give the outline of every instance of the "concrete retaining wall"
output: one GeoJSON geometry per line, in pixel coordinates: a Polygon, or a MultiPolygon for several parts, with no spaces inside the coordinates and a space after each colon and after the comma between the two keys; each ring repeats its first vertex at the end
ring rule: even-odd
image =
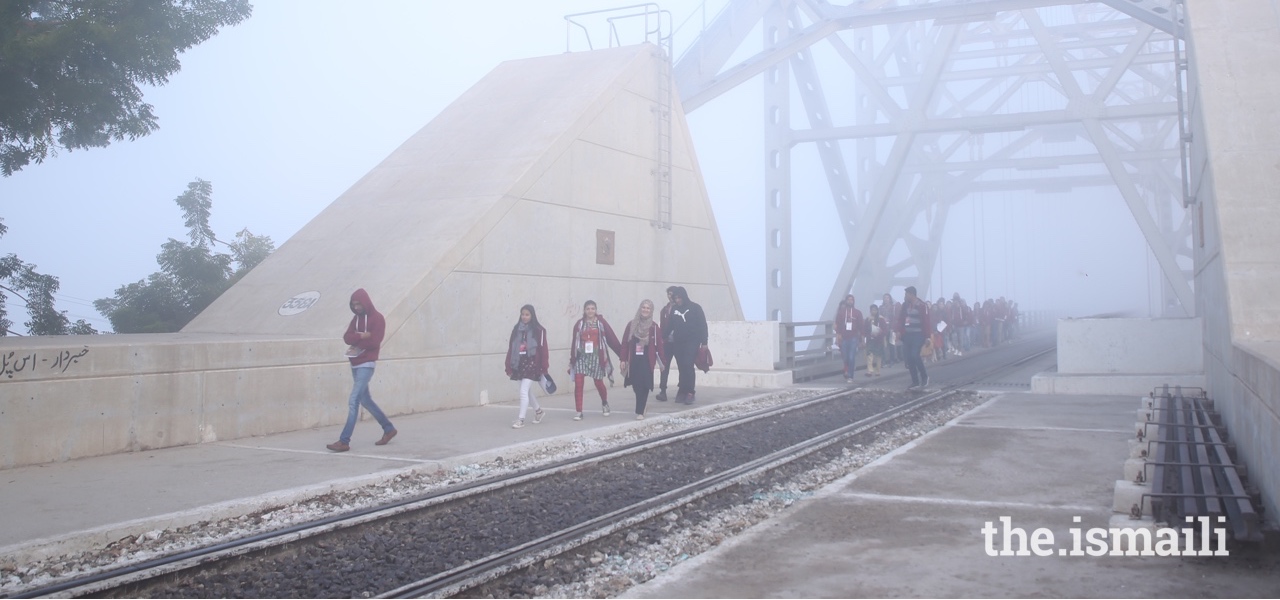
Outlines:
{"type": "MultiPolygon", "coordinates": [[[[235,336],[205,334],[62,336],[5,340],[0,366],[0,469],[102,455],[234,439],[312,428],[341,426],[346,417],[351,374],[341,339],[239,339],[235,336]]],[[[407,357],[385,350],[370,386],[376,402],[391,416],[515,399],[517,388],[503,373],[503,352],[496,350],[480,355],[407,357]]],[[[712,322],[709,342],[717,363],[709,373],[699,373],[698,384],[711,387],[779,387],[790,383],[790,373],[771,370],[779,349],[777,322],[712,322]]],[[[553,377],[568,365],[568,328],[550,339],[553,377]]],[[[561,397],[571,393],[572,386],[562,386],[561,397]]]]}
{"type": "Polygon", "coordinates": [[[1199,318],[1173,319],[1132,319],[1108,318],[1104,319],[1059,319],[1057,336],[1058,372],[1038,374],[1032,378],[1032,390],[1038,393],[1066,394],[1144,395],[1163,384],[1205,388],[1202,324],[1199,318]]]}
{"type": "Polygon", "coordinates": [[[708,346],[711,350],[716,365],[708,372],[698,374],[697,386],[744,388],[779,388],[792,384],[792,371],[775,371],[773,366],[781,361],[781,323],[774,321],[711,321],[709,325],[708,346]]]}
{"type": "Polygon", "coordinates": [[[1276,201],[1276,190],[1280,188],[1280,111],[1276,111],[1276,99],[1280,94],[1280,14],[1272,0],[1194,0],[1186,3],[1190,65],[1186,106],[1191,126],[1190,191],[1195,217],[1195,283],[1198,313],[1204,320],[1207,387],[1248,469],[1250,482],[1260,489],[1271,521],[1280,506],[1280,410],[1280,276],[1280,205],[1276,201]]]}
{"type": "Polygon", "coordinates": [[[1065,374],[1093,374],[1120,373],[1140,375],[1152,374],[1200,373],[1203,369],[1202,323],[1199,319],[1109,318],[1105,319],[1063,319],[1058,322],[1058,372],[1065,374]]]}
{"type": "MultiPolygon", "coordinates": [[[[662,300],[667,285],[683,285],[712,321],[742,320],[741,310],[679,100],[671,106],[670,207],[665,217],[657,194],[660,49],[650,44],[511,61],[498,66],[355,184],[176,335],[0,339],[6,374],[0,376],[0,465],[13,466],[341,424],[351,383],[340,337],[352,316],[347,303],[354,288],[366,288],[388,325],[371,391],[389,415],[467,406],[516,397],[515,385],[503,372],[508,336],[523,304],[533,304],[549,334],[553,375],[565,371],[570,333],[586,299],[594,300],[620,334],[643,298],[662,300]]],[[[722,360],[731,365],[738,350],[726,342],[722,360]]]]}

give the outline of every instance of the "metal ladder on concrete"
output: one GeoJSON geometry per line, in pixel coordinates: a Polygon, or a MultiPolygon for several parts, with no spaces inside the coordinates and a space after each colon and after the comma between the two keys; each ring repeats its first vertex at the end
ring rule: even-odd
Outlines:
{"type": "Polygon", "coordinates": [[[664,36],[660,34],[661,26],[659,24],[658,42],[655,54],[658,61],[655,112],[655,119],[657,159],[654,171],[654,178],[656,202],[656,217],[652,225],[659,229],[672,229],[673,151],[673,103],[672,37],[670,33],[664,36]]]}
{"type": "Polygon", "coordinates": [[[654,115],[655,163],[653,170],[655,209],[652,224],[656,229],[672,229],[673,193],[673,121],[674,87],[672,63],[673,59],[674,28],[670,11],[661,9],[655,1],[613,8],[583,12],[566,15],[566,52],[573,51],[573,31],[580,30],[589,49],[594,49],[591,36],[591,28],[583,21],[588,18],[602,18],[608,31],[608,46],[613,47],[623,45],[623,36],[618,24],[627,22],[643,24],[643,41],[655,45],[654,57],[658,63],[653,111],[654,115]]]}

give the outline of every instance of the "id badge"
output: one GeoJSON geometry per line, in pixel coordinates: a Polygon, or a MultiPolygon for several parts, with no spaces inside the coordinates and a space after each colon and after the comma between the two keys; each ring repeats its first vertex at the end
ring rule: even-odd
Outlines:
{"type": "Polygon", "coordinates": [[[584,344],[584,352],[589,354],[594,352],[594,342],[590,341],[586,341],[584,344]]]}
{"type": "Polygon", "coordinates": [[[635,354],[638,356],[643,356],[644,354],[645,344],[637,342],[635,348],[635,354]]]}
{"type": "Polygon", "coordinates": [[[846,331],[852,331],[852,322],[846,322],[846,331]]]}
{"type": "Polygon", "coordinates": [[[526,355],[527,353],[527,349],[526,344],[522,343],[519,347],[519,354],[522,355],[526,355]]]}

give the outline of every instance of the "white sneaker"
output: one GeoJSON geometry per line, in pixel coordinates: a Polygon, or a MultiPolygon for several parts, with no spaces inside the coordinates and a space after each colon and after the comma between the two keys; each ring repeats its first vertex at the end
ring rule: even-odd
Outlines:
{"type": "Polygon", "coordinates": [[[611,412],[610,407],[608,403],[604,403],[603,405],[602,412],[603,416],[609,416],[611,412]]]}
{"type": "Polygon", "coordinates": [[[643,414],[637,414],[635,418],[635,420],[643,420],[645,419],[645,415],[643,414]]]}
{"type": "Polygon", "coordinates": [[[518,419],[510,426],[514,429],[518,429],[524,427],[524,420],[522,419],[518,419]]]}
{"type": "Polygon", "coordinates": [[[579,412],[573,419],[575,421],[579,421],[583,420],[583,413],[579,412]]]}
{"type": "Polygon", "coordinates": [[[544,410],[539,408],[534,413],[533,423],[537,424],[541,422],[545,414],[544,410]]]}

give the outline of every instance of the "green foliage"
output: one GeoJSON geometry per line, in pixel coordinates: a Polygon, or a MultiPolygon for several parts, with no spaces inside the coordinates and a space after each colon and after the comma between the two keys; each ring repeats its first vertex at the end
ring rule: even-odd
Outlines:
{"type": "MultiPolygon", "coordinates": [[[[108,146],[111,142],[144,137],[159,127],[152,106],[144,102],[139,85],[161,86],[181,67],[178,54],[216,35],[220,27],[234,25],[249,17],[252,9],[247,0],[0,0],[0,172],[6,177],[59,151],[108,146]]],[[[31,319],[24,323],[31,335],[86,334],[98,333],[85,320],[70,323],[65,313],[55,309],[54,296],[59,287],[58,278],[36,272],[36,267],[11,254],[0,259],[0,335],[12,334],[6,303],[10,294],[22,300],[31,319]]],[[[218,294],[200,289],[201,297],[218,294]]],[[[6,229],[0,223],[0,237],[6,229]]]]}
{"type": "Polygon", "coordinates": [[[190,243],[171,238],[163,244],[156,260],[161,270],[140,281],[122,286],[115,291],[114,297],[95,300],[94,307],[110,320],[116,333],[154,333],[178,331],[216,299],[223,292],[274,250],[274,245],[269,236],[255,236],[246,229],[239,232],[234,242],[226,243],[217,239],[209,223],[212,207],[212,184],[197,178],[174,202],[182,209],[190,243]],[[230,249],[230,254],[214,252],[215,244],[222,244],[230,249]]]}
{"type": "Polygon", "coordinates": [[[0,172],[7,176],[62,149],[69,150],[108,146],[111,142],[144,137],[159,127],[152,106],[144,102],[139,84],[162,85],[181,68],[178,54],[214,36],[220,27],[238,24],[252,14],[247,0],[1,0],[0,5],[0,172]]]}
{"type": "MultiPolygon", "coordinates": [[[[24,323],[30,335],[96,334],[96,330],[84,320],[78,320],[75,324],[70,323],[65,311],[58,311],[55,306],[54,296],[58,290],[60,283],[56,277],[38,273],[35,265],[26,263],[13,254],[0,257],[0,336],[6,336],[11,333],[12,321],[8,318],[7,309],[8,294],[12,294],[23,301],[30,319],[24,323]]],[[[0,237],[8,230],[0,218],[0,237]]]]}

